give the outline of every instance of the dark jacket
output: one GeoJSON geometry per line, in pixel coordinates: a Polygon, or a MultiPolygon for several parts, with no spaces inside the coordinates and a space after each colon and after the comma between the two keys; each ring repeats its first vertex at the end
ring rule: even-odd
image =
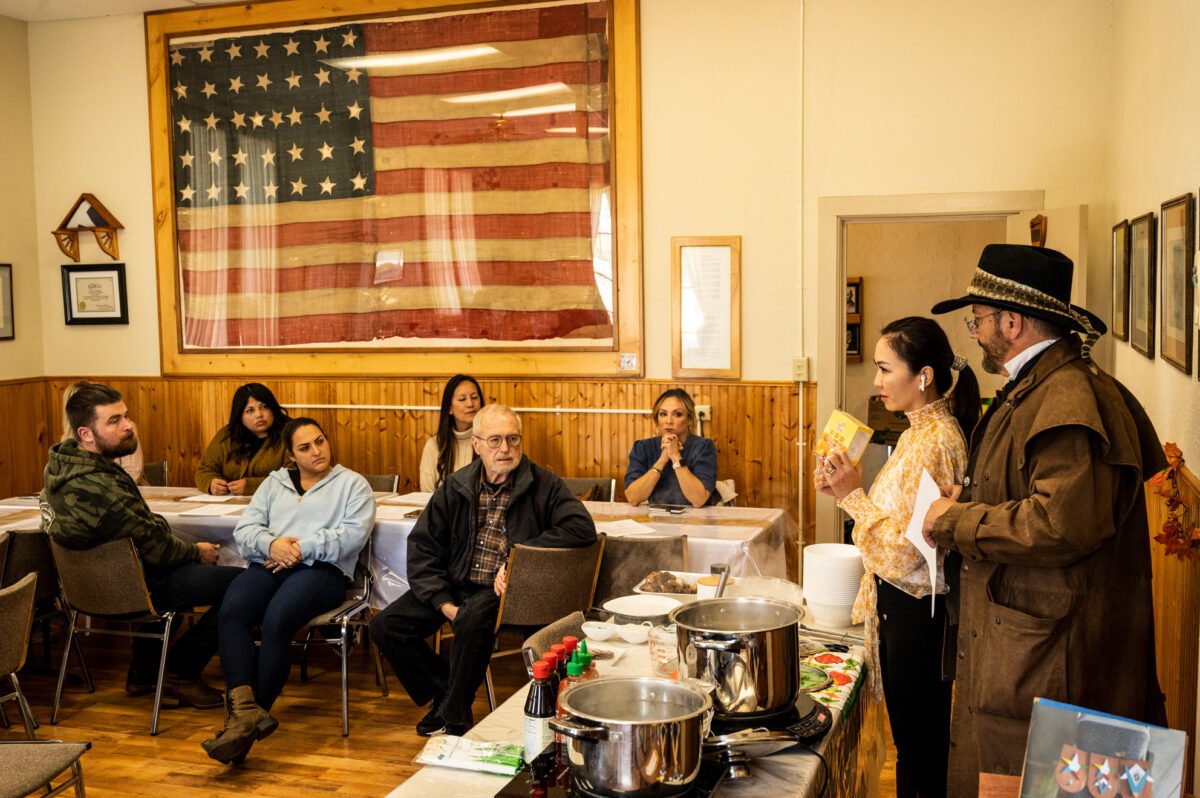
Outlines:
{"type": "Polygon", "coordinates": [[[1166,465],[1151,423],[1134,397],[1112,377],[1082,361],[1079,340],[1073,333],[1049,347],[972,438],[971,501],[954,505],[934,523],[937,544],[961,552],[960,622],[948,793],[955,796],[975,796],[980,772],[1020,774],[1033,698],[1038,695],[1165,726],[1165,714],[1156,674],[1149,535],[1143,482],[1166,465]]]}
{"type": "Polygon", "coordinates": [[[171,568],[198,560],[199,551],[196,545],[182,540],[174,535],[165,519],[150,510],[133,480],[116,462],[80,448],[75,440],[71,439],[51,446],[44,474],[44,487],[39,496],[44,530],[57,543],[69,549],[88,549],[118,538],[132,538],[145,565],[163,568],[171,568]]]}
{"type": "MultiPolygon", "coordinates": [[[[434,608],[459,600],[456,588],[467,583],[477,532],[477,518],[483,461],[478,459],[470,465],[451,474],[433,495],[408,538],[407,549],[407,569],[410,588],[422,603],[434,608]]],[[[588,546],[597,540],[594,522],[582,504],[555,474],[523,457],[511,476],[513,491],[505,518],[506,534],[509,545],[524,544],[533,546],[571,548],[588,546]]]]}

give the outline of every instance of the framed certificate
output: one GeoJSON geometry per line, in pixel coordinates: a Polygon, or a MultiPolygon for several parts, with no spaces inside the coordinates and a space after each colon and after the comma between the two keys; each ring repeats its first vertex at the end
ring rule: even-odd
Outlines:
{"type": "Polygon", "coordinates": [[[6,340],[15,338],[15,329],[13,317],[13,297],[12,264],[0,264],[0,340],[6,340]]]}
{"type": "Polygon", "coordinates": [[[65,323],[72,325],[128,324],[127,292],[124,263],[79,265],[70,264],[61,266],[65,323]]]}
{"type": "Polygon", "coordinates": [[[740,236],[727,237],[672,237],[672,370],[674,378],[740,378],[740,236]]]}
{"type": "Polygon", "coordinates": [[[1191,374],[1192,366],[1193,288],[1192,277],[1195,243],[1194,196],[1189,193],[1162,204],[1160,216],[1160,272],[1161,308],[1160,337],[1160,354],[1162,358],[1186,374],[1191,374]]]}

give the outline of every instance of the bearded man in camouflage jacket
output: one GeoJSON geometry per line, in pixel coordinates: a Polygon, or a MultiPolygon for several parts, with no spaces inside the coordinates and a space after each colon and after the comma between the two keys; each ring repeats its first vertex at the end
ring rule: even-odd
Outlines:
{"type": "MultiPolygon", "coordinates": [[[[165,519],[150,510],[134,482],[115,460],[137,449],[136,433],[120,393],[108,386],[86,383],[67,401],[66,412],[72,428],[72,437],[50,448],[40,500],[44,531],[58,544],[69,549],[88,549],[116,539],[130,538],[138,549],[154,607],[160,611],[184,611],[207,604],[211,608],[177,640],[168,653],[164,707],[176,702],[200,708],[221,707],[223,695],[203,682],[201,674],[218,649],[217,616],[226,589],[242,569],[217,565],[218,545],[187,542],[174,535],[165,519]]],[[[159,642],[149,638],[134,638],[132,661],[125,686],[129,695],[142,695],[155,690],[159,642]]]]}

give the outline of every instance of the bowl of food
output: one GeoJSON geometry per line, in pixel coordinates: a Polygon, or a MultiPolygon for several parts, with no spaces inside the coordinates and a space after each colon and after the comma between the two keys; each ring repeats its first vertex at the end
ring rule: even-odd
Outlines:
{"type": "Polygon", "coordinates": [[[634,588],[634,594],[651,595],[662,595],[670,597],[682,603],[691,602],[697,600],[697,581],[708,574],[697,572],[688,572],[663,570],[652,572],[634,588]]]}

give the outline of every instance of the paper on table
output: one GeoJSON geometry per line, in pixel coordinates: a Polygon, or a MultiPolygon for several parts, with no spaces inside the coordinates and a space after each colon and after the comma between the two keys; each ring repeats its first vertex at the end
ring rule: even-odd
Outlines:
{"type": "Polygon", "coordinates": [[[660,534],[657,529],[630,519],[624,519],[615,521],[601,522],[596,524],[596,532],[603,532],[612,537],[648,534],[660,534]]]}
{"type": "Polygon", "coordinates": [[[391,497],[380,501],[381,504],[391,504],[414,505],[425,506],[434,494],[426,492],[411,492],[406,494],[391,497]]]}
{"type": "Polygon", "coordinates": [[[408,514],[412,513],[414,508],[401,506],[387,505],[381,503],[376,505],[376,520],[401,520],[412,517],[408,514]]]}
{"type": "Polygon", "coordinates": [[[929,571],[931,590],[931,618],[935,613],[936,590],[937,584],[937,556],[936,547],[927,544],[922,533],[925,518],[932,504],[941,497],[941,491],[927,469],[923,468],[911,518],[905,536],[913,544],[926,560],[929,571]]]}
{"type": "Polygon", "coordinates": [[[238,512],[243,508],[239,505],[208,505],[206,504],[180,512],[179,515],[212,516],[222,516],[238,512]]]}
{"type": "Polygon", "coordinates": [[[188,502],[194,502],[208,504],[226,502],[236,497],[232,494],[220,495],[196,494],[184,497],[179,501],[188,502]]]}

